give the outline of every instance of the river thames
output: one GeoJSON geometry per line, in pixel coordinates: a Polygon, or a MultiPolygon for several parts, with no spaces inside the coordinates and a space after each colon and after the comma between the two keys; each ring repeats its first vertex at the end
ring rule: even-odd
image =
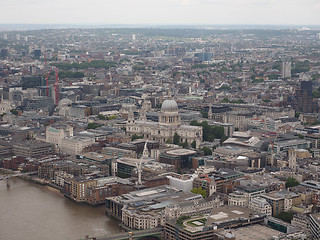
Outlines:
{"type": "Polygon", "coordinates": [[[121,232],[117,222],[106,215],[103,207],[92,207],[85,205],[79,205],[65,198],[59,191],[49,187],[40,185],[16,178],[10,180],[10,188],[8,189],[6,185],[6,181],[0,181],[0,239],[21,240],[71,240],[82,239],[87,235],[97,237],[121,232]]]}

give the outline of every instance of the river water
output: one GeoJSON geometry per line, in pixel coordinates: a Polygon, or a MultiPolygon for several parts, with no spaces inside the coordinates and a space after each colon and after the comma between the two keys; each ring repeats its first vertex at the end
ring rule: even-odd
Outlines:
{"type": "Polygon", "coordinates": [[[58,191],[49,187],[40,185],[16,178],[10,180],[10,188],[7,190],[6,181],[0,181],[0,240],[75,240],[83,239],[86,235],[98,237],[120,232],[121,231],[116,221],[105,215],[103,207],[93,207],[77,204],[67,199],[58,191]]]}

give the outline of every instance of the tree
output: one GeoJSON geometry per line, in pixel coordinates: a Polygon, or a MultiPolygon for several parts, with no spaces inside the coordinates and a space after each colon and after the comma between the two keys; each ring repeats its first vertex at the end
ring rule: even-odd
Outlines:
{"type": "Polygon", "coordinates": [[[171,144],[172,142],[172,140],[170,138],[166,140],[167,145],[168,144],[171,144]]]}
{"type": "Polygon", "coordinates": [[[281,66],[279,62],[278,62],[274,63],[274,65],[272,67],[272,69],[276,69],[280,71],[281,70],[281,66]]]}
{"type": "Polygon", "coordinates": [[[100,127],[102,126],[96,123],[88,123],[87,129],[95,129],[100,127]]]}
{"type": "Polygon", "coordinates": [[[185,142],[181,143],[178,144],[184,148],[188,148],[188,144],[187,139],[185,142]]]}
{"type": "Polygon", "coordinates": [[[212,142],[215,139],[225,139],[224,128],[221,126],[213,126],[209,125],[207,121],[202,121],[204,122],[199,123],[195,120],[192,120],[190,124],[190,125],[195,126],[202,126],[203,130],[203,140],[206,141],[212,142]]]}
{"type": "Polygon", "coordinates": [[[219,88],[219,90],[227,91],[232,89],[231,88],[231,87],[227,85],[224,85],[219,88]]]}
{"type": "Polygon", "coordinates": [[[180,142],[180,136],[176,133],[175,132],[173,139],[173,144],[174,144],[178,145],[180,142]]]}
{"type": "Polygon", "coordinates": [[[134,67],[133,65],[133,70],[140,71],[140,70],[144,70],[147,69],[143,66],[140,66],[136,65],[134,67]]]}
{"type": "Polygon", "coordinates": [[[265,81],[261,78],[256,79],[252,80],[252,83],[260,83],[265,81]]]}
{"type": "Polygon", "coordinates": [[[117,118],[117,116],[115,115],[111,115],[113,116],[108,116],[107,120],[108,119],[109,120],[113,120],[117,118]]]}
{"type": "Polygon", "coordinates": [[[208,112],[202,111],[201,110],[202,118],[208,118],[208,112]]]}
{"type": "Polygon", "coordinates": [[[224,103],[229,103],[229,99],[226,97],[222,99],[221,102],[224,103]]]}
{"type": "Polygon", "coordinates": [[[192,120],[190,123],[191,126],[199,126],[198,122],[196,121],[198,120],[192,120]]]}
{"type": "Polygon", "coordinates": [[[291,212],[282,212],[280,213],[276,215],[275,214],[275,218],[277,218],[289,223],[291,223],[291,221],[293,218],[293,213],[291,212]]]}
{"type": "Polygon", "coordinates": [[[79,69],[98,68],[102,68],[109,69],[109,67],[115,67],[117,66],[115,62],[107,62],[103,60],[92,60],[94,61],[78,63],[74,62],[75,63],[55,63],[56,66],[60,69],[64,70],[79,69]]]}
{"type": "Polygon", "coordinates": [[[143,137],[144,136],[140,136],[135,134],[131,136],[131,141],[133,141],[137,139],[142,139],[143,137]]]}
{"type": "Polygon", "coordinates": [[[176,222],[178,225],[182,225],[184,221],[189,219],[192,217],[188,216],[180,216],[177,220],[176,222]]]}
{"type": "Polygon", "coordinates": [[[193,193],[199,194],[203,196],[203,198],[206,198],[207,197],[207,193],[206,190],[202,189],[202,187],[198,187],[200,188],[194,188],[190,191],[193,193]]]}
{"type": "Polygon", "coordinates": [[[196,148],[196,141],[194,140],[191,144],[191,146],[192,148],[196,148]]]}
{"type": "Polygon", "coordinates": [[[84,73],[83,72],[79,72],[65,71],[60,71],[58,74],[58,75],[60,79],[67,78],[82,78],[84,77],[84,73]]]}
{"type": "Polygon", "coordinates": [[[104,115],[100,114],[99,115],[98,113],[97,118],[101,120],[105,120],[106,118],[104,115]]]}
{"type": "Polygon", "coordinates": [[[203,151],[205,156],[210,155],[212,155],[212,150],[211,149],[207,147],[203,147],[202,150],[203,151]]]}
{"type": "Polygon", "coordinates": [[[11,109],[10,112],[14,115],[18,115],[18,110],[16,109],[11,109]]]}
{"type": "Polygon", "coordinates": [[[245,103],[245,101],[241,99],[237,99],[239,100],[233,100],[229,101],[230,103],[243,104],[245,103]]]}
{"type": "Polygon", "coordinates": [[[289,177],[287,180],[285,186],[286,184],[286,188],[294,187],[300,184],[299,183],[294,177],[289,177]]]}

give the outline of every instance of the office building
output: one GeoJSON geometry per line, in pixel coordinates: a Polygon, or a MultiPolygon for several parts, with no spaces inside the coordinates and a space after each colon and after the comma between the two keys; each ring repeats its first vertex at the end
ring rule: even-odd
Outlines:
{"type": "Polygon", "coordinates": [[[281,67],[281,77],[282,79],[291,78],[291,62],[282,62],[281,67]]]}
{"type": "Polygon", "coordinates": [[[316,101],[313,101],[312,90],[312,82],[310,81],[301,81],[300,85],[300,89],[297,90],[293,100],[293,107],[294,107],[296,111],[303,113],[311,113],[318,112],[318,105],[316,101]]]}

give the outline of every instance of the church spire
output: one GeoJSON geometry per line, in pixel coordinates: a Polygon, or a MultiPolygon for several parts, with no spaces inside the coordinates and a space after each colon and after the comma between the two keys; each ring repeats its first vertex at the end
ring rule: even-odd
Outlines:
{"type": "Polygon", "coordinates": [[[172,96],[171,87],[169,87],[168,93],[168,97],[171,98],[172,96]]]}
{"type": "Polygon", "coordinates": [[[149,156],[149,151],[147,147],[148,140],[147,142],[146,140],[144,147],[144,149],[142,155],[142,159],[148,158],[149,156]]]}
{"type": "Polygon", "coordinates": [[[140,110],[140,111],[139,115],[140,113],[139,120],[142,121],[146,121],[147,120],[146,115],[146,106],[145,101],[144,101],[140,110]]]}
{"type": "Polygon", "coordinates": [[[147,120],[146,116],[146,112],[144,108],[142,107],[140,111],[140,113],[139,120],[142,121],[146,121],[147,120]]]}
{"type": "Polygon", "coordinates": [[[127,123],[131,123],[130,124],[134,123],[134,113],[131,107],[130,108],[128,112],[128,116],[127,123]]]}

